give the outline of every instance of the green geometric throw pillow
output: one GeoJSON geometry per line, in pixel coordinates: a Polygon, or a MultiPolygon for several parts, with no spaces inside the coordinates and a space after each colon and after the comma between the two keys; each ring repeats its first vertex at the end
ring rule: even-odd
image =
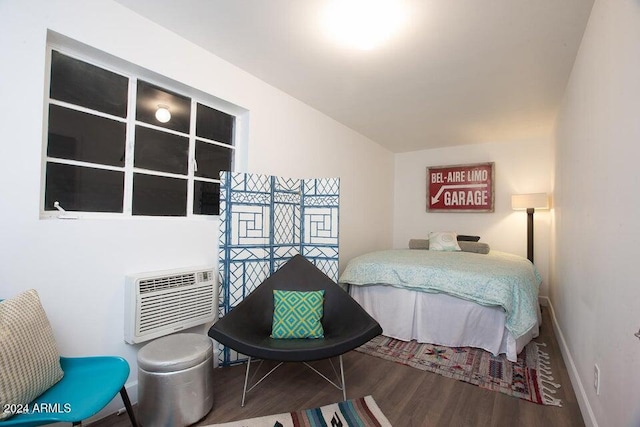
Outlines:
{"type": "Polygon", "coordinates": [[[274,311],[271,337],[281,339],[310,338],[324,338],[324,333],[320,320],[323,315],[324,290],[312,291],[294,291],[274,290],[274,311]]]}

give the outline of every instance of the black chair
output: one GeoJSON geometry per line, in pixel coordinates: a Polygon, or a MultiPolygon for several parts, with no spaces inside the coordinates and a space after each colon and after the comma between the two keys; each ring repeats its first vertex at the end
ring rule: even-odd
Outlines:
{"type": "Polygon", "coordinates": [[[208,333],[213,339],[234,350],[249,357],[247,364],[242,400],[244,407],[245,395],[261,382],[284,362],[302,362],[343,392],[343,399],[346,400],[346,391],[342,358],[343,354],[360,346],[382,333],[380,325],[347,293],[315,266],[301,255],[296,255],[261,284],[229,313],[217,321],[210,329],[208,333]],[[324,311],[321,321],[324,331],[324,338],[316,339],[275,339],[270,337],[274,310],[273,290],[293,290],[302,291],[325,290],[324,311]],[[335,383],[306,362],[334,358],[339,357],[340,369],[339,384],[335,383]],[[251,362],[252,358],[257,359],[281,362],[247,390],[251,362]]]}

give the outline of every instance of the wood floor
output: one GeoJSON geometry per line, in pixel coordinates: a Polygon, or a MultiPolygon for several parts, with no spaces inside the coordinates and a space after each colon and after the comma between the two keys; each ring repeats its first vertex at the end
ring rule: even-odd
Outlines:
{"type": "MultiPolygon", "coordinates": [[[[555,378],[562,386],[555,395],[563,401],[563,407],[545,406],[532,403],[496,392],[490,391],[462,382],[353,351],[344,356],[345,373],[348,399],[371,394],[393,426],[517,426],[521,427],[536,426],[554,427],[571,426],[585,426],[553,331],[548,311],[543,306],[543,324],[538,342],[545,342],[551,357],[552,370],[555,378]]],[[[248,395],[245,407],[240,407],[242,388],[244,377],[244,366],[221,368],[214,371],[215,400],[213,410],[197,426],[236,420],[321,406],[341,400],[342,393],[300,364],[285,364],[248,395]]],[[[93,427],[113,426],[122,427],[130,425],[125,415],[111,416],[92,424],[93,427]]]]}

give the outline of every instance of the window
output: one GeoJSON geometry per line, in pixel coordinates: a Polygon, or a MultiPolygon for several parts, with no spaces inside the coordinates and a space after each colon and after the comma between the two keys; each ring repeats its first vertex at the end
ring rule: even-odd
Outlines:
{"type": "Polygon", "coordinates": [[[57,216],[56,201],[65,211],[74,211],[82,215],[101,214],[136,216],[188,217],[195,215],[217,215],[219,211],[219,172],[233,170],[236,149],[237,115],[218,107],[219,100],[193,90],[170,87],[163,78],[154,80],[149,72],[141,76],[98,65],[52,48],[48,98],[47,103],[46,156],[44,163],[43,216],[57,216]]]}

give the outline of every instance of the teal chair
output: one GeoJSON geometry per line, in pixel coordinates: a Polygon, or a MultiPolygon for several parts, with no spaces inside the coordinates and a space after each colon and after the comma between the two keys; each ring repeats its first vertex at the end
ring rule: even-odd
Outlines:
{"type": "Polygon", "coordinates": [[[128,395],[124,386],[130,371],[127,361],[121,357],[103,356],[95,357],[77,357],[71,358],[61,357],[60,362],[64,375],[62,379],[28,405],[29,413],[16,414],[8,419],[0,422],[0,426],[37,426],[57,422],[69,422],[74,425],[81,425],[82,421],[96,414],[108,404],[120,392],[133,427],[138,427],[128,395]]]}

